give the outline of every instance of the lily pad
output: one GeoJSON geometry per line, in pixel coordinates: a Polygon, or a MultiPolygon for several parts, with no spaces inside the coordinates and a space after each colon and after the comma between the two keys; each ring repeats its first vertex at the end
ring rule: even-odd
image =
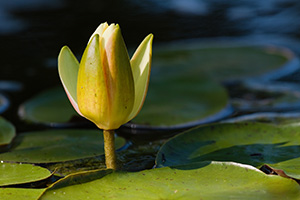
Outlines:
{"type": "Polygon", "coordinates": [[[0,166],[0,172],[1,170],[0,177],[0,185],[1,187],[5,186],[12,185],[27,183],[38,181],[45,179],[51,176],[51,173],[47,169],[29,164],[6,163],[2,162],[1,161],[0,166]]]}
{"type": "Polygon", "coordinates": [[[298,69],[299,69],[299,61],[295,54],[289,50],[284,48],[272,46],[267,46],[262,44],[252,45],[234,42],[230,44],[222,42],[215,43],[194,41],[184,41],[182,42],[172,43],[158,48],[154,48],[153,59],[153,66],[157,66],[171,70],[175,70],[179,71],[183,69],[189,69],[197,74],[205,74],[220,81],[244,80],[246,78],[250,78],[257,77],[269,79],[275,79],[291,73],[298,69]]]}
{"type": "Polygon", "coordinates": [[[221,121],[224,123],[228,123],[247,122],[253,122],[270,123],[280,125],[285,125],[290,124],[288,125],[294,124],[298,124],[300,120],[300,112],[259,112],[257,113],[247,114],[223,120],[221,121]]]}
{"type": "Polygon", "coordinates": [[[0,193],[1,199],[10,200],[15,200],[19,199],[26,200],[37,200],[41,194],[46,190],[44,189],[40,189],[16,188],[0,188],[0,193]]]}
{"type": "Polygon", "coordinates": [[[232,106],[238,111],[245,112],[255,112],[288,111],[295,110],[300,108],[300,98],[299,100],[300,92],[300,88],[298,84],[285,83],[281,82],[268,82],[250,81],[245,82],[228,86],[228,90],[230,94],[232,106]]]}
{"type": "MultiPolygon", "coordinates": [[[[102,131],[98,130],[71,130],[54,130],[31,132],[24,133],[18,134],[14,141],[13,147],[7,152],[0,154],[0,160],[5,161],[19,162],[28,163],[46,163],[61,162],[85,158],[103,155],[104,153],[103,140],[103,136],[102,131]]],[[[116,136],[115,144],[117,149],[121,148],[126,143],[125,139],[116,136]]]]}
{"type": "Polygon", "coordinates": [[[277,176],[273,176],[267,175],[253,167],[236,163],[208,162],[187,166],[175,167],[171,168],[169,167],[154,169],[131,173],[127,172],[98,171],[81,173],[68,176],[60,180],[47,190],[40,198],[40,200],[56,199],[57,200],[71,199],[75,200],[80,199],[116,199],[120,200],[125,199],[158,199],[226,199],[279,199],[283,198],[292,199],[298,199],[300,192],[300,186],[293,180],[277,176]]]}
{"type": "Polygon", "coordinates": [[[150,80],[149,89],[145,103],[140,113],[130,123],[124,126],[133,126],[138,129],[148,129],[174,129],[191,127],[197,125],[214,121],[230,114],[233,111],[230,109],[228,95],[226,89],[219,84],[198,74],[194,74],[194,72],[182,70],[182,73],[161,73],[165,75],[153,75],[150,80]]]}
{"type": "Polygon", "coordinates": [[[283,170],[289,176],[300,180],[300,125],[287,125],[277,126],[269,124],[257,123],[238,123],[236,124],[223,124],[204,126],[181,134],[171,139],[163,145],[159,151],[156,161],[158,167],[179,165],[203,161],[232,161],[251,165],[256,167],[260,167],[266,164],[273,168],[283,170]]]}
{"type": "MultiPolygon", "coordinates": [[[[75,118],[81,118],[76,112],[70,103],[62,87],[56,87],[45,91],[33,97],[21,105],[19,109],[19,114],[21,118],[27,121],[52,126],[68,126],[80,123],[80,121],[75,121],[72,124],[70,121],[75,118]]],[[[82,121],[85,122],[84,118],[82,121]]]]}
{"type": "Polygon", "coordinates": [[[0,119],[0,146],[3,145],[7,145],[11,143],[16,134],[16,131],[14,125],[9,122],[3,118],[1,116],[0,119]]]}

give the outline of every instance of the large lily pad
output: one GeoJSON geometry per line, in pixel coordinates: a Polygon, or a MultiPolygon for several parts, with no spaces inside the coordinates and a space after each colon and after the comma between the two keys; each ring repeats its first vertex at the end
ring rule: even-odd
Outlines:
{"type": "Polygon", "coordinates": [[[249,81],[238,84],[233,84],[227,88],[230,94],[232,106],[238,111],[245,112],[253,112],[282,111],[295,110],[300,108],[300,98],[299,100],[300,92],[300,88],[298,84],[285,83],[281,82],[266,82],[253,81],[249,81]]]}
{"type": "Polygon", "coordinates": [[[45,179],[51,176],[51,173],[47,169],[29,164],[6,163],[1,162],[0,165],[0,185],[1,187],[5,186],[12,185],[27,183],[38,181],[45,179]]]}
{"type": "Polygon", "coordinates": [[[194,74],[194,72],[182,70],[182,72],[180,73],[165,72],[160,75],[155,74],[151,77],[148,94],[144,105],[140,113],[132,121],[128,126],[133,126],[139,128],[174,128],[189,127],[219,119],[231,113],[231,110],[228,106],[229,103],[227,91],[221,85],[198,74],[194,74]]]}
{"type": "Polygon", "coordinates": [[[157,166],[170,166],[197,162],[202,161],[232,161],[252,165],[256,167],[260,167],[266,164],[275,169],[281,169],[289,176],[300,179],[300,127],[297,125],[276,126],[268,124],[256,123],[239,123],[237,124],[224,124],[205,126],[180,134],[167,142],[161,147],[156,160],[157,166]]]}
{"type": "MultiPolygon", "coordinates": [[[[54,126],[58,126],[63,125],[67,126],[70,121],[75,117],[80,117],[73,108],[66,95],[62,87],[56,87],[45,91],[33,97],[21,105],[19,109],[19,114],[21,118],[27,121],[54,126]]],[[[75,122],[78,124],[78,121],[75,122]]]]}
{"type": "Polygon", "coordinates": [[[287,125],[298,124],[300,120],[300,112],[259,112],[257,113],[247,114],[231,118],[223,120],[221,121],[224,123],[228,123],[247,122],[255,122],[270,123],[280,125],[287,125]]]}
{"type": "Polygon", "coordinates": [[[6,200],[22,200],[20,199],[25,200],[37,200],[41,194],[46,190],[44,189],[40,189],[16,188],[0,188],[0,193],[1,199],[6,200]]]}
{"type": "MultiPolygon", "coordinates": [[[[68,161],[73,160],[97,156],[104,154],[103,143],[103,136],[102,131],[98,130],[50,130],[46,131],[29,132],[20,134],[15,138],[13,147],[7,152],[0,154],[0,160],[5,161],[21,162],[30,163],[48,163],[68,161]]],[[[117,148],[123,147],[126,141],[123,138],[117,137],[115,141],[116,147],[117,148]]]]}
{"type": "Polygon", "coordinates": [[[198,163],[194,165],[171,168],[167,167],[158,169],[154,169],[133,173],[105,171],[87,172],[68,176],[57,182],[41,196],[40,200],[57,199],[55,200],[84,199],[116,199],[120,200],[125,199],[130,199],[134,200],[139,199],[192,199],[279,199],[283,198],[292,199],[298,199],[300,192],[300,187],[295,181],[277,176],[271,176],[265,174],[251,166],[234,163],[208,162],[198,163]]]}
{"type": "Polygon", "coordinates": [[[268,79],[274,79],[292,72],[299,68],[299,60],[295,57],[294,53],[286,49],[278,47],[261,45],[252,45],[233,42],[229,45],[220,43],[208,43],[193,41],[186,41],[167,45],[154,49],[153,58],[153,66],[160,66],[160,68],[166,68],[179,71],[182,69],[189,69],[197,74],[205,74],[209,76],[221,81],[243,80],[246,78],[260,77],[264,76],[268,79]]]}
{"type": "Polygon", "coordinates": [[[5,118],[0,117],[0,145],[6,145],[10,144],[14,137],[15,137],[16,133],[15,127],[11,123],[4,119],[5,118]]]}

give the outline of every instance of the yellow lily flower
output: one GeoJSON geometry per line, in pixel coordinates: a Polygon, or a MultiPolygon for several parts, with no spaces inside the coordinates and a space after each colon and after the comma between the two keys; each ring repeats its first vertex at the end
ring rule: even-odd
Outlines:
{"type": "Polygon", "coordinates": [[[112,24],[102,23],[96,30],[91,37],[79,63],[69,48],[65,45],[61,50],[58,59],[59,76],[69,99],[75,110],[82,116],[96,124],[100,129],[109,130],[113,130],[128,122],[138,114],[144,102],[147,91],[151,66],[153,34],[149,34],[141,43],[130,60],[128,54],[120,29],[119,24],[112,24]]]}

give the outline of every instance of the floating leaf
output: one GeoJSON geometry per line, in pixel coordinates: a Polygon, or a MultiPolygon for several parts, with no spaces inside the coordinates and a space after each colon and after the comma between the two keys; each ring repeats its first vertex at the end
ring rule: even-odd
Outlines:
{"type": "Polygon", "coordinates": [[[255,113],[243,115],[236,117],[231,118],[224,120],[222,120],[222,122],[227,123],[248,122],[255,122],[270,123],[280,125],[294,124],[298,124],[300,120],[300,113],[298,112],[257,112],[259,113],[255,113]]]}
{"type": "Polygon", "coordinates": [[[270,82],[269,83],[256,81],[248,81],[245,82],[228,86],[228,90],[230,94],[232,106],[238,111],[245,112],[254,112],[281,111],[293,111],[300,108],[300,104],[299,95],[300,88],[298,84],[294,84],[270,82]]]}
{"type": "Polygon", "coordinates": [[[294,54],[294,53],[286,49],[278,47],[261,45],[250,45],[231,42],[230,45],[219,43],[215,44],[207,43],[203,43],[195,41],[189,42],[185,41],[185,42],[166,45],[159,48],[154,48],[153,59],[153,66],[157,66],[168,70],[179,71],[183,69],[188,69],[197,74],[205,74],[218,80],[222,81],[243,80],[246,78],[261,76],[264,78],[271,79],[278,78],[294,71],[299,68],[299,61],[294,54]]]}
{"type": "Polygon", "coordinates": [[[5,186],[19,184],[34,182],[48,178],[52,174],[47,169],[29,164],[4,163],[2,161],[0,164],[0,186],[5,186]]]}
{"type": "Polygon", "coordinates": [[[45,91],[30,99],[20,106],[19,111],[19,115],[24,119],[28,121],[38,123],[45,124],[53,126],[57,126],[61,124],[65,124],[69,122],[73,117],[80,117],[73,108],[68,99],[62,87],[56,87],[45,91]]]}
{"type": "MultiPolygon", "coordinates": [[[[102,155],[104,153],[103,144],[103,136],[102,131],[96,130],[71,130],[54,130],[31,132],[26,133],[18,134],[14,141],[14,145],[10,151],[0,154],[0,160],[7,161],[21,162],[32,163],[47,163],[60,162],[91,157],[102,155]]],[[[123,138],[117,137],[115,143],[116,141],[116,148],[123,147],[126,141],[123,138]]]]}
{"type": "Polygon", "coordinates": [[[252,165],[256,167],[260,167],[266,164],[276,169],[281,169],[289,176],[300,179],[300,127],[295,125],[276,126],[268,124],[256,123],[240,123],[236,124],[224,124],[205,126],[183,133],[171,139],[163,145],[159,151],[156,161],[158,166],[168,166],[179,165],[203,161],[232,161],[252,165]]]}
{"type": "Polygon", "coordinates": [[[0,188],[0,193],[1,199],[6,200],[20,200],[18,199],[27,200],[37,200],[40,195],[46,190],[44,189],[36,189],[12,188],[0,188]]]}
{"type": "Polygon", "coordinates": [[[149,89],[145,103],[140,113],[132,121],[129,125],[134,124],[135,127],[156,128],[178,128],[194,126],[203,123],[213,121],[228,115],[231,111],[228,106],[229,102],[227,92],[224,87],[217,83],[192,72],[174,74],[170,72],[168,75],[166,72],[164,76],[160,76],[152,75],[150,82],[149,89]]]}
{"type": "Polygon", "coordinates": [[[290,199],[298,199],[300,192],[300,186],[293,180],[277,176],[273,176],[267,175],[253,167],[236,163],[208,162],[204,162],[191,165],[171,168],[167,167],[163,168],[147,170],[138,172],[102,171],[86,172],[68,176],[60,180],[56,183],[41,196],[40,200],[62,200],[97,199],[107,199],[111,200],[116,199],[120,200],[125,199],[130,199],[134,200],[139,199],[198,199],[279,199],[283,198],[290,199]]]}
{"type": "Polygon", "coordinates": [[[4,119],[5,118],[0,117],[0,145],[6,145],[10,144],[14,137],[15,137],[16,133],[15,128],[11,123],[4,119]]]}

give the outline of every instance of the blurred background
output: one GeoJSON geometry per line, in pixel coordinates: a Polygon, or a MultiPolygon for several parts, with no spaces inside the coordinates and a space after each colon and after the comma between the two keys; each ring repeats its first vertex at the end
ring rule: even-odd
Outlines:
{"type": "Polygon", "coordinates": [[[297,43],[300,36],[300,1],[296,0],[225,0],[112,0],[25,0],[0,0],[0,90],[8,91],[7,95],[12,99],[12,104],[18,104],[43,89],[60,84],[57,69],[57,56],[62,46],[68,45],[79,59],[90,36],[99,24],[104,22],[120,24],[125,41],[128,47],[135,48],[147,34],[154,33],[154,45],[180,40],[198,38],[206,39],[223,38],[242,38],[253,37],[261,40],[273,38],[283,38],[291,44],[297,50],[297,43]]]}

